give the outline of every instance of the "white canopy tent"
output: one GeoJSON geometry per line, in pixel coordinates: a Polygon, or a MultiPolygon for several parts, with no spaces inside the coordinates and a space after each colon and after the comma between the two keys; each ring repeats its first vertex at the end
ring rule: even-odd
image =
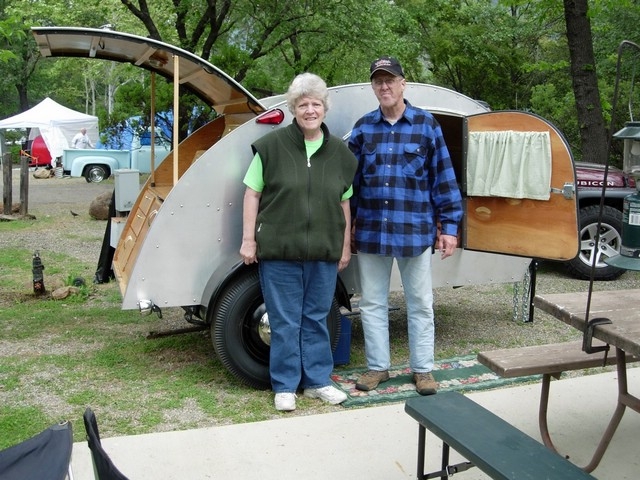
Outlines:
{"type": "Polygon", "coordinates": [[[98,117],[75,111],[61,105],[47,97],[41,102],[29,110],[0,121],[0,129],[17,129],[38,128],[51,155],[52,159],[62,156],[64,148],[68,148],[75,134],[82,128],[86,128],[90,140],[95,144],[98,138],[98,117]]]}

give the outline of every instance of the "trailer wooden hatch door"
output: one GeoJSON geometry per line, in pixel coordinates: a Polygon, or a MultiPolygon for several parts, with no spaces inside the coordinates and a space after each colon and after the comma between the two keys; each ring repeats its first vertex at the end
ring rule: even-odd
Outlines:
{"type": "Polygon", "coordinates": [[[538,116],[522,112],[507,111],[484,113],[467,117],[465,121],[464,147],[465,167],[463,186],[465,209],[463,240],[466,249],[564,261],[574,258],[578,252],[579,242],[577,203],[575,192],[575,171],[571,152],[562,135],[550,124],[538,116]],[[544,192],[548,192],[548,199],[544,199],[544,192]]]}

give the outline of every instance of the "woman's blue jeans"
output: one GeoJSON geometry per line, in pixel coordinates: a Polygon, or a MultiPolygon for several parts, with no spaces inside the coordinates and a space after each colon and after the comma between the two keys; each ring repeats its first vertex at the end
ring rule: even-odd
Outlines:
{"type": "Polygon", "coordinates": [[[337,262],[259,260],[260,281],[271,330],[270,361],[270,373],[273,392],[279,393],[288,392],[294,393],[300,388],[319,388],[330,385],[330,375],[333,368],[333,361],[330,339],[326,319],[331,309],[337,278],[337,262]]]}
{"type": "MultiPolygon", "coordinates": [[[[407,309],[408,332],[410,356],[409,361],[411,369],[415,373],[429,372],[433,369],[434,357],[434,341],[435,331],[431,271],[432,248],[428,248],[421,256],[406,258],[395,258],[400,272],[407,309]]],[[[390,353],[388,303],[390,278],[394,257],[358,253],[358,262],[362,296],[359,304],[364,335],[367,365],[370,370],[384,371],[390,368],[390,353]]]]}

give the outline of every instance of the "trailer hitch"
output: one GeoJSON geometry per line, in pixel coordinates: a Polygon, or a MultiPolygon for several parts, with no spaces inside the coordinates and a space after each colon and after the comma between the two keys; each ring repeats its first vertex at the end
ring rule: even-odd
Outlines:
{"type": "Polygon", "coordinates": [[[150,314],[154,311],[158,316],[158,318],[162,319],[162,312],[160,308],[150,300],[140,300],[138,303],[140,313],[145,316],[150,314]]]}

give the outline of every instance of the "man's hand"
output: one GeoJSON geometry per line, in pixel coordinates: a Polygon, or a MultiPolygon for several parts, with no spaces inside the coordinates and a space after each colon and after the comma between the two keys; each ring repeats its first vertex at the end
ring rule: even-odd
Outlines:
{"type": "Polygon", "coordinates": [[[444,259],[450,256],[454,253],[457,246],[457,237],[452,235],[446,235],[442,234],[438,237],[436,246],[438,250],[441,254],[441,258],[444,259]]]}

